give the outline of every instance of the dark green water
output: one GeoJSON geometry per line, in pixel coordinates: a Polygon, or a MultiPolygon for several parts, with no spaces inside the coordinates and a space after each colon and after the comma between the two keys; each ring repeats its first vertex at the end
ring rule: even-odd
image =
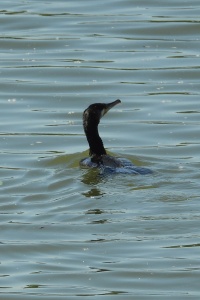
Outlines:
{"type": "Polygon", "coordinates": [[[199,24],[200,6],[198,1],[111,1],[60,1],[1,1],[0,8],[1,33],[0,54],[0,102],[1,108],[0,193],[0,298],[5,300],[16,299],[81,299],[85,298],[108,299],[112,296],[117,299],[199,299],[200,294],[199,279],[200,275],[199,254],[200,236],[199,232],[200,210],[199,166],[200,140],[199,97],[200,93],[199,24]],[[101,120],[100,133],[109,152],[129,159],[137,165],[152,168],[154,175],[136,176],[120,174],[108,177],[100,177],[97,171],[80,169],[79,160],[88,155],[88,146],[82,129],[82,112],[90,103],[114,101],[118,97],[123,103],[118,105],[101,120]]]}

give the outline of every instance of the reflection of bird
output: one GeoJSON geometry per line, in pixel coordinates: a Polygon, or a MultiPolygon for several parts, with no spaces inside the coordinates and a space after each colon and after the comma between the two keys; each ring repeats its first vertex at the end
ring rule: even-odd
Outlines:
{"type": "Polygon", "coordinates": [[[83,113],[83,125],[85,133],[89,146],[89,151],[90,157],[81,160],[80,165],[87,167],[100,167],[105,169],[107,167],[113,171],[117,169],[121,172],[139,174],[137,173],[145,174],[150,172],[149,169],[137,167],[132,164],[129,160],[122,158],[118,158],[108,155],[104,147],[103,142],[98,132],[98,125],[102,117],[113,107],[122,102],[118,99],[113,102],[109,103],[99,103],[91,104],[83,113]],[[147,172],[143,171],[147,169],[147,172]]]}

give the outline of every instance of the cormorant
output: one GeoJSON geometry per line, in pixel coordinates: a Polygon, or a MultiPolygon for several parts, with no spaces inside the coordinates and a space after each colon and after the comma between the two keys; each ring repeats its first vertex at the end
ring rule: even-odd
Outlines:
{"type": "Polygon", "coordinates": [[[112,156],[108,155],[104,147],[103,142],[98,132],[98,125],[102,117],[113,107],[122,102],[118,99],[110,103],[95,103],[90,105],[83,113],[83,124],[84,130],[89,146],[89,152],[90,158],[85,158],[80,161],[80,165],[84,167],[100,167],[104,171],[126,173],[140,174],[144,174],[151,173],[149,169],[138,167],[132,164],[132,162],[128,160],[123,158],[119,158],[112,156]]]}

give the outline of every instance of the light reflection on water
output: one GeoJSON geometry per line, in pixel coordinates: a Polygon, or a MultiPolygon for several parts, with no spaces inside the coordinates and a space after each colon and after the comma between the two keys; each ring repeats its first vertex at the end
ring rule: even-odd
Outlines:
{"type": "Polygon", "coordinates": [[[31,297],[57,299],[63,296],[77,298],[95,296],[101,298],[116,294],[121,299],[167,297],[182,299],[189,297],[199,297],[199,153],[199,28],[198,24],[199,8],[195,1],[182,4],[179,0],[161,4],[136,1],[104,1],[100,2],[62,1],[43,3],[20,2],[13,5],[12,1],[1,1],[1,15],[2,19],[0,87],[1,93],[1,162],[0,166],[1,212],[1,285],[1,294],[4,299],[19,299],[31,297]],[[122,99],[122,104],[102,119],[99,129],[106,147],[113,154],[127,158],[137,165],[150,167],[154,174],[146,176],[119,175],[103,177],[95,170],[80,169],[79,161],[88,155],[87,145],[82,126],[82,111],[93,102],[109,102],[118,98],[122,99]]]}

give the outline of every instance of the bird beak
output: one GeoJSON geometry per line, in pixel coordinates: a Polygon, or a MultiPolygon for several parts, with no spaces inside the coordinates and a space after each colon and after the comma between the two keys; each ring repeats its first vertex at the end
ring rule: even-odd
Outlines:
{"type": "Polygon", "coordinates": [[[122,102],[121,101],[121,100],[118,99],[110,103],[106,104],[105,103],[105,108],[102,112],[102,116],[103,116],[112,108],[116,105],[122,102]]]}

